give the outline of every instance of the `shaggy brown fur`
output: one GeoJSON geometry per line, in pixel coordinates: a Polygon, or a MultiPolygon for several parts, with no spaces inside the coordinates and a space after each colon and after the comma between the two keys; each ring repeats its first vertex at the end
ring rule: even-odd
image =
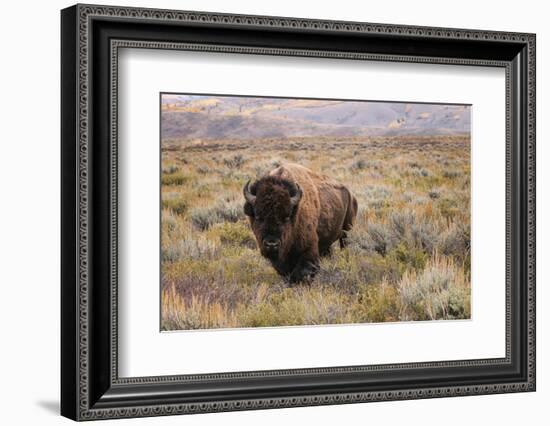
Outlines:
{"type": "Polygon", "coordinates": [[[251,185],[247,184],[243,190],[246,201],[244,209],[263,256],[269,259],[278,273],[288,278],[291,283],[312,280],[319,268],[319,256],[328,255],[334,242],[339,240],[341,249],[346,246],[346,233],[351,230],[356,217],[358,207],[357,200],[346,187],[326,177],[297,164],[287,163],[277,168],[251,185]]]}

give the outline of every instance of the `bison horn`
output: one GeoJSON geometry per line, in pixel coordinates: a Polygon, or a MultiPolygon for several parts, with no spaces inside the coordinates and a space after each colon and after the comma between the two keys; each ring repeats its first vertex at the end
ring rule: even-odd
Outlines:
{"type": "Polygon", "coordinates": [[[246,201],[253,205],[256,199],[256,196],[252,194],[249,188],[250,181],[248,181],[244,187],[243,190],[243,194],[246,201]]]}
{"type": "Polygon", "coordinates": [[[291,197],[290,199],[291,205],[296,206],[299,202],[302,196],[302,191],[298,183],[293,183],[293,187],[291,193],[291,197]]]}

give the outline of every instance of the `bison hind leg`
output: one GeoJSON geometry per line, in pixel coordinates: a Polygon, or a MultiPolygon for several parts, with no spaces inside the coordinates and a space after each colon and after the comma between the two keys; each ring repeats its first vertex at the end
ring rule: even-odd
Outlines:
{"type": "Polygon", "coordinates": [[[332,252],[331,247],[331,245],[327,245],[329,246],[325,246],[319,247],[319,255],[322,257],[326,257],[330,256],[332,252]]]}
{"type": "Polygon", "coordinates": [[[346,232],[343,232],[342,235],[339,240],[340,249],[344,249],[348,244],[348,240],[346,232]]]}
{"type": "Polygon", "coordinates": [[[348,237],[347,233],[352,229],[355,222],[358,210],[358,203],[356,198],[348,191],[349,201],[345,216],[341,234],[340,239],[339,237],[340,248],[343,249],[348,245],[348,237]]]}

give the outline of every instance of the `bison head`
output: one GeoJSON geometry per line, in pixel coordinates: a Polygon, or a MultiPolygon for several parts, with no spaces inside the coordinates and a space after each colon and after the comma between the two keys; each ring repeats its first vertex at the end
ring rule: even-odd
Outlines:
{"type": "Polygon", "coordinates": [[[244,206],[244,212],[248,216],[262,255],[267,258],[275,260],[286,254],[290,246],[290,241],[298,207],[302,195],[302,191],[298,184],[284,178],[272,176],[267,176],[256,181],[251,186],[249,181],[243,188],[243,192],[246,202],[244,206]]]}

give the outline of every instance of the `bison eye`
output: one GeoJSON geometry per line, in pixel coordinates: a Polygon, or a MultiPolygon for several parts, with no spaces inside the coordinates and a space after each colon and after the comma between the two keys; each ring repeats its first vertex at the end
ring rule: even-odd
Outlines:
{"type": "Polygon", "coordinates": [[[284,218],[284,222],[290,222],[291,218],[290,216],[287,216],[284,218]]]}

